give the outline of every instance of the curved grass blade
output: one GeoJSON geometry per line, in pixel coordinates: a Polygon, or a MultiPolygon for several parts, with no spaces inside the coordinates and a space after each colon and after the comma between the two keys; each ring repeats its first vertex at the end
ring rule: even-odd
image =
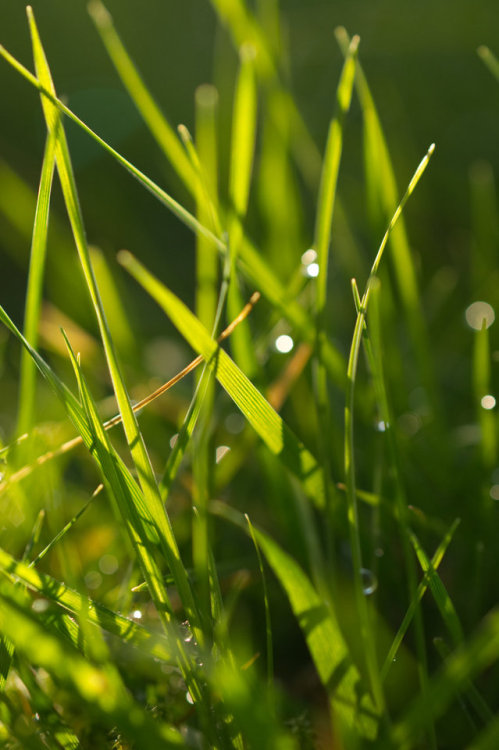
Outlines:
{"type": "MultiPolygon", "coordinates": [[[[300,566],[267,535],[253,526],[253,532],[260,548],[288,596],[291,606],[305,637],[320,678],[327,691],[335,717],[340,721],[344,729],[355,727],[361,736],[373,739],[377,735],[378,716],[371,698],[366,692],[360,700],[361,677],[352,659],[334,614],[322,599],[300,566]]],[[[236,511],[221,503],[212,503],[213,512],[232,522],[249,534],[248,527],[243,517],[236,511]]]]}
{"type": "Polygon", "coordinates": [[[499,61],[493,52],[486,46],[482,45],[477,49],[477,53],[494,77],[499,81],[499,61]]]}
{"type": "Polygon", "coordinates": [[[366,600],[363,590],[362,569],[362,557],[357,505],[354,449],[354,425],[353,421],[355,385],[359,355],[365,323],[365,319],[372,288],[384,251],[392,230],[400,216],[405,205],[426,168],[434,149],[433,143],[416,170],[403,197],[397,207],[383,238],[373,263],[356,321],[350,352],[347,374],[347,389],[345,411],[345,440],[344,453],[348,508],[348,517],[354,574],[354,587],[359,619],[360,636],[363,643],[367,668],[374,696],[379,707],[383,705],[383,694],[375,654],[375,649],[366,600]]]}
{"type": "MultiPolygon", "coordinates": [[[[144,627],[96,602],[92,601],[89,605],[87,615],[88,621],[116,636],[124,643],[128,643],[151,655],[164,661],[171,662],[173,657],[172,652],[165,637],[160,635],[152,636],[144,627]]],[[[8,552],[0,547],[0,570],[10,578],[22,584],[75,615],[82,611],[83,599],[81,594],[46,574],[40,572],[32,566],[24,562],[15,560],[8,552]]]]}
{"type": "MultiPolygon", "coordinates": [[[[416,270],[411,253],[403,217],[396,230],[390,237],[391,258],[400,295],[405,311],[423,381],[428,391],[435,414],[439,414],[439,401],[436,396],[436,387],[429,347],[429,338],[422,310],[416,270]]],[[[397,205],[398,193],[393,167],[379,116],[362,67],[358,63],[356,73],[356,87],[363,114],[364,124],[365,150],[370,181],[372,188],[372,201],[377,207],[377,222],[379,226],[385,225],[397,205]]],[[[344,28],[340,27],[335,31],[337,40],[343,54],[346,56],[350,40],[344,28]]]]}
{"type": "Polygon", "coordinates": [[[176,729],[149,717],[142,707],[133,700],[124,685],[116,669],[109,663],[97,667],[81,656],[62,639],[41,626],[35,617],[19,598],[19,590],[13,592],[10,584],[5,582],[0,585],[0,630],[10,638],[18,651],[26,656],[30,662],[46,669],[56,681],[73,691],[90,712],[105,722],[109,729],[116,725],[141,747],[156,750],[185,746],[180,734],[176,729]]]}
{"type": "Polygon", "coordinates": [[[92,18],[109,55],[121,79],[151,132],[166,156],[168,160],[192,195],[196,194],[198,180],[194,169],[183,149],[175,131],[168,122],[154,99],[146,87],[137,69],[125,48],[114,26],[112,17],[100,0],[91,0],[87,7],[89,13],[92,18]]]}
{"type": "MultiPolygon", "coordinates": [[[[149,510],[148,514],[153,523],[163,551],[175,580],[181,598],[199,643],[203,644],[203,636],[200,625],[199,615],[171,525],[162,502],[148,453],[128,395],[97,285],[90,257],[68,148],[64,130],[61,123],[58,127],[56,152],[57,165],[67,210],[85,279],[97,319],[106,357],[128,444],[138,475],[145,503],[149,510]]],[[[35,22],[32,10],[28,7],[28,18],[31,32],[35,67],[41,83],[55,96],[55,91],[50,72],[35,22]]],[[[42,95],[42,103],[48,128],[51,133],[60,121],[57,108],[42,95]]],[[[124,518],[133,536],[133,526],[124,518]]],[[[102,456],[108,464],[107,451],[102,456]]],[[[137,522],[137,514],[133,513],[137,522]]]]}
{"type": "MultiPolygon", "coordinates": [[[[416,593],[416,597],[412,600],[394,639],[383,664],[380,674],[382,680],[385,679],[396,657],[399,648],[414,616],[417,604],[422,598],[428,587],[428,579],[426,575],[418,587],[416,593]]],[[[460,522],[460,519],[456,519],[443,539],[432,557],[431,564],[436,572],[441,563],[449,545],[460,522]]]]}
{"type": "Polygon", "coordinates": [[[316,460],[292,432],[263,396],[217,343],[194,315],[178,298],[153,276],[128,251],[122,251],[118,258],[120,262],[163,309],[190,345],[203,356],[221,384],[268,447],[303,484],[305,491],[319,507],[324,507],[324,493],[320,468],[316,460]]]}
{"type": "MultiPolygon", "coordinates": [[[[56,134],[49,134],[46,143],[34,220],[25,308],[24,327],[24,335],[35,348],[37,345],[44,270],[45,264],[50,199],[55,163],[56,134]]],[[[19,397],[19,407],[16,432],[22,435],[33,427],[35,408],[36,378],[36,366],[28,352],[23,349],[21,356],[21,363],[19,397]]]]}

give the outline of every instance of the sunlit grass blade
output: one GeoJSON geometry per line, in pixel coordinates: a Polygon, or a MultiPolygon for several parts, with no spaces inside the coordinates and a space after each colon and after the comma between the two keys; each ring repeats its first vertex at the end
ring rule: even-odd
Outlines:
{"type": "Polygon", "coordinates": [[[356,493],[356,477],[354,447],[354,396],[358,362],[367,310],[373,282],[376,277],[383,254],[392,230],[400,216],[405,205],[426,168],[434,149],[432,145],[416,170],[403,197],[397,207],[391,219],[373,263],[368,281],[361,302],[361,306],[358,312],[350,351],[347,375],[347,387],[345,411],[345,433],[344,454],[348,507],[348,517],[354,574],[355,595],[359,618],[359,626],[371,687],[378,706],[383,705],[383,696],[375,654],[375,650],[366,599],[363,589],[362,570],[362,555],[356,493]]]}
{"type": "MultiPolygon", "coordinates": [[[[415,598],[412,600],[388,652],[380,672],[381,680],[385,679],[396,657],[399,648],[403,640],[413,618],[416,610],[417,604],[422,598],[428,587],[428,578],[426,575],[418,586],[415,598]]],[[[435,552],[431,560],[432,569],[437,571],[460,522],[460,519],[456,519],[435,552]]]]}
{"type": "Polygon", "coordinates": [[[134,701],[126,689],[116,669],[110,664],[95,666],[81,656],[62,639],[39,624],[35,617],[12,590],[11,584],[4,582],[0,588],[0,630],[12,640],[16,648],[33,663],[43,668],[61,684],[72,690],[87,709],[106,723],[110,730],[115,725],[141,747],[153,750],[185,746],[180,733],[163,722],[153,721],[139,704],[134,701]]]}
{"type": "Polygon", "coordinates": [[[493,410],[496,402],[495,398],[491,393],[491,355],[487,322],[484,318],[481,330],[474,332],[474,344],[472,372],[474,397],[481,434],[481,439],[480,443],[482,460],[484,468],[489,471],[495,466],[497,455],[497,437],[496,416],[493,410]]]}
{"type": "MultiPolygon", "coordinates": [[[[333,717],[340,721],[344,728],[351,728],[355,726],[361,735],[372,739],[376,736],[378,724],[378,716],[369,694],[363,694],[360,675],[352,659],[334,614],[318,593],[300,566],[265,533],[253,527],[254,534],[260,548],[287,594],[293,611],[303,632],[322,683],[326,689],[331,702],[333,717]]],[[[213,511],[239,526],[248,534],[248,527],[243,517],[236,511],[220,503],[212,504],[213,511]]]]}
{"type": "Polygon", "coordinates": [[[306,492],[320,508],[324,505],[323,487],[320,468],[315,458],[295,436],[258,390],[246,377],[197,319],[179,299],[154,277],[128,252],[120,252],[119,261],[160,305],[192,347],[202,355],[214,372],[218,380],[271,451],[276,454],[287,468],[300,479],[306,492]]]}
{"type": "Polygon", "coordinates": [[[461,646],[453,652],[437,675],[430,680],[428,695],[416,698],[401,721],[396,724],[392,732],[392,740],[397,748],[415,747],[421,733],[429,723],[440,716],[468,682],[499,659],[499,613],[493,610],[483,621],[476,632],[461,646]]]}
{"type": "MultiPolygon", "coordinates": [[[[227,300],[227,314],[229,319],[233,318],[241,308],[242,301],[238,278],[236,274],[236,266],[244,231],[243,224],[247,212],[254,157],[257,117],[257,95],[255,69],[255,48],[248,43],[240,48],[240,65],[234,97],[232,121],[231,148],[229,170],[229,194],[228,241],[230,260],[230,276],[227,300]]],[[[258,368],[248,323],[246,321],[234,334],[231,345],[235,361],[249,377],[254,377],[258,368]]]]}
{"type": "Polygon", "coordinates": [[[494,53],[486,46],[482,44],[477,50],[478,54],[494,77],[499,81],[499,61],[494,53]]]}
{"type": "MultiPolygon", "coordinates": [[[[129,398],[104,310],[91,261],[68,148],[63,128],[61,123],[57,131],[57,143],[56,150],[57,166],[67,209],[84,276],[96,315],[109,369],[127,440],[138,475],[149,517],[153,521],[163,551],[176,582],[181,599],[200,643],[203,639],[197,609],[185,569],[182,562],[170,522],[162,503],[150,459],[129,398]]],[[[27,9],[30,26],[36,70],[44,87],[55,95],[51,75],[31,9],[27,9]]],[[[52,132],[55,124],[59,123],[58,109],[42,95],[41,97],[48,129],[52,132]]]]}
{"type": "MultiPolygon", "coordinates": [[[[422,310],[416,270],[411,253],[403,217],[391,238],[391,251],[390,256],[395,273],[395,277],[407,318],[424,384],[428,391],[435,413],[438,414],[438,404],[433,367],[430,355],[428,332],[422,310]]],[[[367,156],[371,183],[376,194],[372,202],[378,205],[380,211],[376,224],[377,228],[383,225],[392,214],[398,201],[398,192],[392,163],[387,146],[380,119],[362,67],[358,63],[356,73],[356,86],[364,120],[365,149],[367,156]]],[[[349,38],[344,28],[337,28],[336,37],[344,55],[348,52],[349,38]]]]}
{"type": "Polygon", "coordinates": [[[330,472],[332,437],[333,430],[331,422],[327,373],[321,356],[324,349],[323,343],[330,338],[326,329],[326,310],[329,258],[333,218],[339,171],[343,145],[343,125],[351,103],[355,69],[355,62],[359,38],[354,37],[342,70],[336,93],[336,110],[330,122],[324,157],[316,211],[314,244],[319,270],[315,290],[315,301],[317,356],[316,398],[318,419],[321,426],[319,443],[322,463],[324,471],[324,490],[327,504],[330,505],[330,472]]]}
{"type": "MultiPolygon", "coordinates": [[[[81,611],[82,605],[82,595],[65,584],[58,581],[24,562],[15,560],[8,552],[0,548],[0,568],[5,575],[18,582],[75,615],[81,611]]],[[[172,658],[172,650],[164,636],[160,635],[153,636],[143,627],[93,600],[88,608],[87,616],[89,621],[118,637],[124,643],[129,643],[141,650],[164,661],[171,662],[172,658]]]]}
{"type": "MultiPolygon", "coordinates": [[[[38,341],[38,332],[47,244],[48,220],[51,190],[55,163],[56,133],[48,135],[45,149],[33,228],[27,291],[25,304],[24,335],[32,344],[36,348],[38,341]]],[[[16,431],[18,435],[29,431],[33,426],[35,415],[36,375],[36,366],[32,358],[24,348],[21,355],[21,363],[18,418],[16,431]]]]}
{"type": "Polygon", "coordinates": [[[185,186],[192,195],[196,195],[197,183],[197,176],[175,132],[145,85],[141,76],[123,44],[114,26],[112,17],[100,0],[92,0],[88,5],[88,10],[94,22],[109,55],[124,85],[150,130],[166,156],[171,165],[177,173],[185,186]]]}
{"type": "MultiPolygon", "coordinates": [[[[200,233],[207,237],[218,251],[225,254],[227,246],[175,200],[95,133],[28,70],[0,45],[0,54],[27,80],[42,93],[44,98],[53,104],[98,143],[155,197],[173,213],[195,233],[200,233]]],[[[306,312],[287,292],[282,283],[262,257],[248,238],[244,237],[241,244],[239,262],[241,269],[250,282],[258,288],[282,313],[307,341],[313,343],[315,339],[315,326],[306,312]]],[[[324,342],[323,360],[333,381],[343,388],[345,381],[345,365],[343,357],[331,342],[324,342]]]]}

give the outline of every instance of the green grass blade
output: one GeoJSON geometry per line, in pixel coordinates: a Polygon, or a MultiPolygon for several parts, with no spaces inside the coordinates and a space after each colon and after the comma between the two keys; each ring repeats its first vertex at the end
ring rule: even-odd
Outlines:
{"type": "Polygon", "coordinates": [[[403,718],[393,729],[392,738],[394,745],[399,748],[414,747],[421,733],[429,723],[440,716],[457,695],[473,678],[499,659],[499,613],[493,610],[482,622],[477,632],[455,651],[451,655],[437,675],[430,681],[428,694],[415,699],[403,718]]]}
{"type": "Polygon", "coordinates": [[[460,645],[464,640],[464,636],[463,629],[453,603],[441,579],[422,547],[415,534],[411,534],[411,540],[417,555],[419,562],[424,573],[427,578],[429,587],[453,642],[454,647],[460,645]]]}
{"type": "Polygon", "coordinates": [[[92,0],[88,5],[88,11],[92,18],[110,57],[124,85],[148,127],[172,166],[186,187],[192,195],[196,194],[198,180],[194,169],[185,153],[174,129],[169,123],[145,85],[136,67],[124,46],[114,26],[112,17],[100,0],[92,0]]]}
{"type": "Polygon", "coordinates": [[[110,729],[116,725],[141,747],[156,750],[185,746],[180,733],[172,727],[152,719],[131,697],[125,688],[118,673],[112,665],[95,666],[81,656],[62,639],[41,626],[24,602],[19,600],[18,591],[12,591],[11,584],[4,582],[0,587],[0,630],[10,638],[18,651],[26,656],[30,662],[44,668],[61,684],[72,690],[89,711],[105,722],[110,729]]]}
{"type": "MultiPolygon", "coordinates": [[[[15,560],[8,552],[0,548],[0,569],[13,580],[20,582],[28,588],[75,615],[81,612],[83,604],[82,595],[65,584],[56,580],[47,574],[39,572],[33,566],[21,561],[15,560]]],[[[152,636],[144,627],[98,603],[93,600],[88,608],[88,621],[100,627],[119,638],[123,643],[128,643],[149,654],[164,661],[172,662],[172,651],[164,636],[152,636]]]]}
{"type": "MultiPolygon", "coordinates": [[[[202,234],[213,243],[212,247],[224,254],[226,250],[226,245],[169,195],[95,133],[29,71],[0,45],[0,53],[13,68],[42,93],[44,98],[53,104],[98,143],[157,199],[194,232],[202,234]]],[[[293,298],[288,295],[284,286],[262,257],[248,238],[244,237],[241,244],[239,262],[241,269],[250,282],[256,286],[282,313],[309,343],[315,342],[315,326],[305,311],[293,298]]],[[[345,365],[343,357],[330,341],[323,344],[323,360],[333,381],[343,388],[345,383],[345,365]]]]}
{"type": "Polygon", "coordinates": [[[250,520],[249,516],[245,514],[246,519],[251,537],[254,544],[257,556],[260,573],[262,580],[263,594],[265,613],[266,645],[267,673],[267,679],[269,694],[272,688],[274,678],[273,661],[273,646],[272,627],[268,586],[260,550],[253,525],[250,520]]]}
{"type": "Polygon", "coordinates": [[[485,64],[494,77],[499,81],[499,61],[493,52],[486,46],[482,45],[476,50],[479,56],[485,64]]]}
{"type": "Polygon", "coordinates": [[[314,457],[296,437],[259,391],[252,384],[224,351],[218,345],[199,321],[178,298],[156,279],[128,252],[120,252],[119,261],[160,305],[192,347],[207,361],[221,384],[265,443],[272,453],[276,454],[287,468],[300,479],[306,492],[320,508],[324,506],[324,498],[320,467],[314,457]]]}
{"type": "MultiPolygon", "coordinates": [[[[254,67],[256,50],[249,43],[240,48],[240,67],[235,92],[232,121],[231,149],[229,171],[229,200],[230,206],[228,224],[228,243],[230,250],[230,278],[227,299],[227,319],[232,320],[242,307],[242,299],[236,272],[236,265],[244,232],[243,225],[247,210],[254,157],[257,117],[257,93],[254,67]]],[[[249,377],[254,377],[258,368],[248,321],[244,321],[234,333],[231,339],[231,347],[236,362],[249,377]]]]}
{"type": "MultiPolygon", "coordinates": [[[[438,402],[435,392],[435,382],[429,348],[429,339],[422,311],[416,270],[411,253],[404,220],[402,219],[391,237],[391,258],[400,295],[405,311],[424,383],[429,392],[434,410],[438,415],[438,402]]],[[[356,87],[363,114],[364,122],[365,149],[371,164],[369,171],[375,195],[371,202],[375,202],[379,209],[376,225],[381,227],[392,214],[398,201],[398,192],[393,168],[379,116],[362,67],[358,63],[356,74],[356,87]]],[[[339,45],[344,55],[348,52],[349,38],[344,28],[337,28],[336,35],[339,45]]]]}
{"type": "MultiPolygon", "coordinates": [[[[67,209],[84,276],[96,315],[110,373],[127,440],[138,475],[145,502],[149,509],[149,517],[153,519],[162,548],[176,582],[179,593],[199,643],[203,642],[197,610],[186,572],[182,562],[170,522],[162,503],[149,456],[128,395],[97,285],[86,239],[67,142],[62,125],[57,133],[57,146],[56,150],[57,166],[67,209]]],[[[42,84],[55,96],[55,91],[32,11],[28,11],[36,70],[42,84]]],[[[42,103],[48,128],[50,132],[58,122],[58,109],[42,95],[42,103]]]]}
{"type": "MultiPolygon", "coordinates": [[[[497,439],[496,416],[492,407],[495,405],[495,399],[491,395],[491,357],[489,335],[486,321],[484,320],[481,330],[474,332],[474,345],[472,371],[474,397],[481,434],[481,440],[480,444],[483,466],[486,471],[491,471],[495,465],[497,456],[497,439]]],[[[488,495],[488,489],[485,494],[488,495]]]]}
{"type": "MultiPolygon", "coordinates": [[[[349,651],[334,614],[321,598],[301,567],[265,533],[253,527],[256,539],[270,566],[286,592],[293,611],[303,632],[320,678],[328,693],[335,718],[346,727],[351,728],[355,726],[361,735],[373,739],[376,735],[378,721],[375,708],[369,695],[365,693],[359,704],[360,675],[352,660],[349,651]]],[[[220,503],[213,505],[213,511],[239,526],[248,534],[248,527],[243,517],[236,511],[220,503]]]]}
{"type": "Polygon", "coordinates": [[[362,558],[356,491],[354,445],[354,425],[353,421],[355,384],[360,350],[368,305],[374,280],[377,274],[383,254],[392,230],[400,216],[405,205],[425,170],[434,149],[432,145],[416,170],[403,197],[397,207],[389,224],[373,263],[356,321],[350,352],[347,374],[347,388],[345,412],[345,438],[344,453],[348,508],[348,517],[354,574],[355,595],[359,617],[359,627],[372,689],[378,705],[382,706],[383,698],[378,669],[375,660],[375,650],[366,599],[363,589],[362,570],[362,558]]]}
{"type": "MultiPolygon", "coordinates": [[[[412,600],[388,652],[380,672],[382,681],[385,679],[396,657],[398,651],[416,611],[417,604],[422,598],[428,587],[428,578],[426,575],[418,586],[415,597],[412,600]]],[[[436,571],[440,565],[457,528],[461,519],[456,519],[440,543],[431,560],[432,568],[436,571]]]]}
{"type": "MultiPolygon", "coordinates": [[[[29,273],[25,307],[24,334],[36,349],[38,338],[38,329],[40,314],[47,241],[48,222],[50,199],[55,162],[56,136],[49,133],[45,149],[33,227],[29,273]]],[[[21,362],[18,417],[16,430],[17,434],[23,434],[30,431],[34,423],[35,411],[36,377],[36,366],[28,352],[22,349],[21,362]]]]}

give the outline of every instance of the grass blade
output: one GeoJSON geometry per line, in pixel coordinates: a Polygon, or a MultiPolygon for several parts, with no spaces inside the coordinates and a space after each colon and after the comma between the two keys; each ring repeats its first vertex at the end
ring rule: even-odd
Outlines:
{"type": "MultiPolygon", "coordinates": [[[[38,340],[38,332],[47,241],[48,222],[50,199],[55,162],[55,156],[56,138],[55,134],[49,134],[46,144],[33,227],[28,283],[25,306],[24,335],[32,344],[36,348],[38,340]]],[[[21,364],[19,398],[19,407],[16,432],[21,435],[31,430],[34,420],[35,412],[36,366],[28,352],[23,349],[21,356],[21,364]]]]}
{"type": "MultiPolygon", "coordinates": [[[[364,694],[359,704],[360,675],[352,660],[346,643],[333,613],[321,598],[300,566],[265,533],[253,527],[254,534],[260,548],[288,596],[292,609],[305,636],[308,646],[321,680],[328,693],[335,718],[339,719],[344,728],[356,727],[362,736],[373,739],[377,732],[377,721],[376,710],[368,694],[364,694]]],[[[212,504],[213,511],[235,524],[248,533],[248,527],[243,517],[236,511],[220,503],[212,504]]]]}
{"type": "Polygon", "coordinates": [[[136,67],[125,48],[114,26],[112,17],[100,0],[92,0],[88,5],[88,11],[93,20],[108,53],[124,85],[148,127],[172,166],[192,195],[196,194],[198,180],[194,169],[184,151],[175,131],[171,126],[146,87],[136,67]]]}
{"type": "MultiPolygon", "coordinates": [[[[149,518],[153,520],[162,548],[176,582],[182,601],[200,644],[203,640],[199,617],[186,572],[182,562],[170,522],[162,503],[149,457],[125,385],[94,274],[85,234],[67,142],[62,125],[57,133],[56,157],[58,170],[67,210],[85,279],[97,319],[115,394],[117,399],[127,440],[138,475],[145,502],[149,509],[149,518]]],[[[42,84],[55,96],[55,90],[32,11],[28,7],[28,12],[36,70],[42,84]]],[[[48,129],[52,133],[59,120],[57,108],[42,95],[42,102],[48,129]]],[[[124,518],[126,524],[130,526],[130,519],[124,518]]]]}
{"type": "Polygon", "coordinates": [[[287,468],[300,479],[306,492],[320,508],[324,506],[323,488],[320,468],[315,458],[295,436],[258,390],[252,384],[224,351],[218,345],[199,321],[178,298],[156,279],[128,252],[122,251],[119,255],[119,261],[157,302],[165,311],[175,325],[193,348],[200,353],[214,371],[218,380],[271,451],[276,454],[287,468]]]}
{"type": "Polygon", "coordinates": [[[375,651],[366,600],[363,589],[362,570],[362,557],[356,493],[354,445],[354,426],[353,422],[355,385],[359,355],[367,310],[373,282],[376,277],[385,248],[392,230],[400,216],[405,205],[426,168],[434,149],[432,145],[416,170],[403,197],[397,207],[389,224],[373,263],[356,321],[350,352],[347,374],[347,388],[345,412],[345,448],[344,452],[348,507],[348,517],[354,574],[355,595],[358,611],[361,639],[364,644],[365,658],[372,689],[378,706],[382,706],[383,698],[378,669],[375,660],[375,651]]]}

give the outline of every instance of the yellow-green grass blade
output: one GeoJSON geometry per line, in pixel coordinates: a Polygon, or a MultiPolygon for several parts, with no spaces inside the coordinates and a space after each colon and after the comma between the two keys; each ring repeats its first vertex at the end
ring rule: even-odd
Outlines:
{"type": "MultiPolygon", "coordinates": [[[[497,454],[497,424],[496,415],[493,409],[496,401],[491,392],[491,357],[489,335],[486,321],[484,320],[481,329],[474,332],[474,345],[472,369],[473,388],[476,411],[481,434],[480,448],[483,465],[486,471],[491,471],[496,464],[497,454]]],[[[489,505],[488,485],[485,489],[485,495],[489,505]]]]}
{"type": "Polygon", "coordinates": [[[88,10],[94,22],[109,55],[124,85],[148,127],[172,166],[186,187],[192,195],[196,194],[198,179],[194,169],[181,144],[175,131],[171,126],[142,80],[141,76],[126,49],[114,26],[112,17],[100,0],[92,0],[88,5],[88,10]]]}
{"type": "MultiPolygon", "coordinates": [[[[232,126],[228,192],[229,198],[228,241],[230,260],[230,276],[227,300],[227,316],[230,321],[237,315],[242,306],[242,299],[236,269],[237,260],[244,232],[243,224],[247,211],[254,157],[257,119],[257,101],[256,78],[254,69],[256,50],[251,44],[244,44],[240,50],[240,67],[236,83],[232,117],[232,126]]],[[[244,321],[234,333],[231,339],[231,347],[236,362],[249,377],[254,377],[258,368],[248,321],[244,321]]]]}
{"type": "MultiPolygon", "coordinates": [[[[89,605],[87,613],[88,621],[116,636],[124,643],[129,643],[142,651],[163,661],[172,662],[172,651],[165,637],[159,635],[153,636],[142,626],[93,600],[89,605]]],[[[82,594],[22,561],[18,561],[5,550],[0,547],[0,568],[2,572],[14,581],[21,583],[31,590],[75,615],[81,611],[83,604],[82,594]]]]}
{"type": "MultiPolygon", "coordinates": [[[[419,583],[415,596],[411,602],[400,626],[394,638],[381,669],[381,680],[385,679],[397,655],[398,651],[408,629],[416,611],[417,604],[422,598],[428,587],[429,577],[425,575],[424,579],[419,583]]],[[[440,565],[457,528],[461,519],[456,519],[440,543],[431,560],[432,569],[436,571],[440,565]]]]}
{"type": "Polygon", "coordinates": [[[401,748],[416,747],[421,734],[430,722],[441,716],[452,701],[467,685],[469,681],[496,662],[499,657],[499,612],[495,610],[486,616],[473,636],[452,653],[437,674],[431,679],[427,695],[416,698],[408,709],[404,717],[395,725],[391,734],[394,747],[401,748]]]}
{"type": "Polygon", "coordinates": [[[332,428],[329,404],[329,396],[327,378],[327,372],[321,357],[324,342],[328,339],[325,322],[329,257],[334,208],[343,142],[343,125],[351,103],[355,71],[355,62],[359,38],[354,37],[342,70],[336,93],[336,111],[330,122],[323,163],[317,206],[314,242],[319,270],[315,291],[315,304],[318,365],[315,387],[318,419],[321,427],[319,443],[322,462],[324,469],[324,490],[329,506],[331,490],[330,473],[330,459],[332,440],[332,428]]]}
{"type": "Polygon", "coordinates": [[[354,574],[355,597],[358,610],[360,635],[363,643],[366,663],[372,689],[379,707],[383,705],[383,694],[376,660],[372,629],[370,624],[367,604],[363,589],[362,568],[362,557],[356,491],[354,444],[354,396],[358,362],[369,299],[384,251],[392,230],[400,216],[405,205],[425,170],[434,149],[432,145],[416,170],[401,201],[398,205],[385,233],[374,261],[357,316],[350,351],[347,373],[347,389],[345,411],[345,430],[344,453],[345,476],[347,489],[348,517],[354,574]]]}
{"type": "Polygon", "coordinates": [[[324,506],[324,494],[320,467],[315,459],[258,390],[210,335],[206,329],[186,306],[176,296],[154,277],[128,252],[121,252],[118,259],[122,264],[163,309],[190,345],[205,359],[223,387],[267,446],[302,483],[305,491],[319,508],[324,506]]]}
{"type": "Polygon", "coordinates": [[[486,46],[482,44],[477,50],[477,52],[480,57],[494,77],[499,81],[499,61],[494,53],[486,46]]]}
{"type": "Polygon", "coordinates": [[[60,684],[71,690],[93,715],[109,727],[118,726],[122,732],[141,747],[156,750],[185,746],[180,734],[176,729],[149,717],[142,707],[134,701],[125,687],[116,669],[109,663],[97,666],[84,658],[61,637],[50,631],[39,622],[17,588],[13,589],[12,585],[5,580],[0,586],[0,630],[10,638],[18,651],[26,657],[31,663],[43,668],[60,684]]]}
{"type": "MultiPolygon", "coordinates": [[[[396,280],[412,337],[424,384],[428,388],[433,407],[438,415],[434,376],[429,349],[429,339],[422,310],[416,270],[411,253],[404,220],[402,219],[391,237],[391,259],[395,273],[396,280]]],[[[392,214],[398,201],[398,192],[391,160],[379,116],[362,67],[358,63],[356,73],[356,87],[363,114],[364,122],[365,151],[367,155],[369,175],[375,194],[370,201],[378,207],[377,226],[383,225],[392,214]]],[[[349,39],[344,28],[338,28],[335,33],[343,55],[347,54],[349,39]]]]}
{"type": "MultiPolygon", "coordinates": [[[[42,93],[44,98],[53,104],[98,143],[157,199],[194,232],[203,234],[213,243],[212,247],[225,254],[227,250],[226,245],[167,193],[96,134],[28,70],[0,45],[0,53],[13,68],[42,93]]],[[[313,343],[315,339],[315,325],[304,309],[286,291],[285,287],[248,238],[244,236],[240,249],[239,264],[244,274],[252,284],[256,286],[269,301],[281,312],[308,342],[313,343]]],[[[327,341],[323,346],[323,360],[333,381],[343,388],[345,384],[345,365],[344,358],[331,342],[327,341]]]]}
{"type": "MultiPolygon", "coordinates": [[[[260,548],[287,595],[292,609],[305,636],[309,650],[321,680],[329,696],[333,713],[333,722],[338,719],[345,729],[355,727],[361,736],[372,739],[376,736],[378,727],[378,716],[370,695],[362,692],[361,676],[351,657],[348,647],[332,610],[322,599],[305,573],[292,557],[264,532],[254,527],[253,532],[260,548]]],[[[233,509],[221,503],[215,503],[212,510],[249,533],[247,524],[243,516],[233,509]]]]}
{"type": "MultiPolygon", "coordinates": [[[[92,266],[68,148],[62,123],[58,126],[56,153],[57,165],[67,210],[85,279],[97,319],[109,369],[127,440],[138,475],[145,503],[149,510],[148,517],[153,523],[163,551],[176,582],[181,599],[196,634],[199,644],[203,642],[196,605],[170,522],[163,505],[143,437],[133,410],[120,367],[92,266]]],[[[31,9],[27,9],[32,39],[35,67],[42,85],[55,96],[55,91],[48,65],[31,9]]],[[[59,121],[58,109],[42,95],[42,104],[48,129],[51,133],[59,121]]],[[[128,526],[133,534],[133,524],[128,526]]]]}
{"type": "MultiPolygon", "coordinates": [[[[38,341],[38,331],[42,297],[47,242],[48,222],[51,190],[55,163],[55,156],[56,138],[55,134],[48,134],[44,155],[34,220],[25,308],[24,325],[24,335],[32,344],[36,348],[38,341]]],[[[21,362],[18,415],[16,432],[20,435],[30,431],[33,425],[35,417],[36,375],[36,366],[32,358],[24,348],[21,354],[21,362]]]]}

